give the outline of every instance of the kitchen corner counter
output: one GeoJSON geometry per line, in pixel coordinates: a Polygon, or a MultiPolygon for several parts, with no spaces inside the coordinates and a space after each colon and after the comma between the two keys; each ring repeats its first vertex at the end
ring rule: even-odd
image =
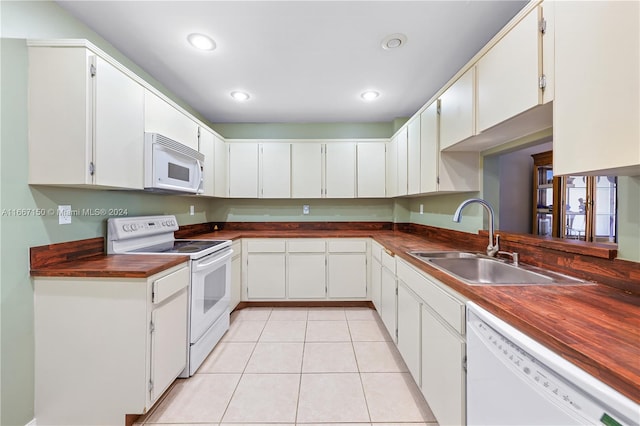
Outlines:
{"type": "Polygon", "coordinates": [[[177,265],[184,263],[189,259],[181,255],[108,255],[104,254],[104,238],[99,238],[36,247],[32,247],[30,251],[31,265],[30,275],[36,277],[92,277],[115,278],[146,278],[177,265]]]}
{"type": "Polygon", "coordinates": [[[538,286],[532,285],[470,286],[433,267],[410,256],[406,252],[416,250],[453,250],[462,248],[469,251],[469,246],[455,239],[445,244],[442,239],[435,242],[422,236],[400,231],[370,230],[281,230],[222,230],[192,236],[199,239],[285,238],[371,237],[397,256],[498,316],[636,402],[640,402],[640,295],[599,283],[574,286],[538,286]]]}

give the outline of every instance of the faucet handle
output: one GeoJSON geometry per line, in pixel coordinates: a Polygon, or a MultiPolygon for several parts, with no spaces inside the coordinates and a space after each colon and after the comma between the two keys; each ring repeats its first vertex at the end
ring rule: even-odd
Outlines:
{"type": "Polygon", "coordinates": [[[514,266],[518,266],[519,262],[519,254],[516,252],[498,251],[497,254],[500,255],[504,255],[508,256],[512,258],[512,262],[514,266]]]}

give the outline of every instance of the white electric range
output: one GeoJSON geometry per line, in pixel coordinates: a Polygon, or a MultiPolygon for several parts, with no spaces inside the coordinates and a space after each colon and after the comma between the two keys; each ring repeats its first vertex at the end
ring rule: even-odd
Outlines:
{"type": "Polygon", "coordinates": [[[182,255],[188,256],[190,260],[191,279],[189,289],[189,304],[188,333],[189,339],[187,365],[179,377],[188,377],[193,375],[229,327],[230,303],[231,259],[232,252],[230,240],[194,240],[174,238],[174,231],[178,230],[177,219],[172,215],[159,216],[121,217],[108,219],[107,242],[107,254],[153,254],[182,255]]]}

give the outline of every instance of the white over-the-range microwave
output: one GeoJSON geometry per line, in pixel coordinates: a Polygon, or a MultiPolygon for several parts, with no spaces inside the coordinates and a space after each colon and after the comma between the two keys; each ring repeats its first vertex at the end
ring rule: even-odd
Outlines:
{"type": "Polygon", "coordinates": [[[196,194],[204,192],[204,155],[196,150],[160,134],[145,132],[144,161],[144,187],[146,191],[163,192],[190,193],[196,194]]]}

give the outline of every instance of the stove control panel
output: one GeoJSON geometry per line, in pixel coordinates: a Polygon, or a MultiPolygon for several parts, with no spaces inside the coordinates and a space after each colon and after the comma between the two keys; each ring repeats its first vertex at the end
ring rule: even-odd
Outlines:
{"type": "Polygon", "coordinates": [[[163,234],[172,233],[179,229],[175,216],[170,215],[164,216],[125,217],[115,218],[108,219],[108,239],[113,241],[152,236],[158,234],[163,234]]]}

